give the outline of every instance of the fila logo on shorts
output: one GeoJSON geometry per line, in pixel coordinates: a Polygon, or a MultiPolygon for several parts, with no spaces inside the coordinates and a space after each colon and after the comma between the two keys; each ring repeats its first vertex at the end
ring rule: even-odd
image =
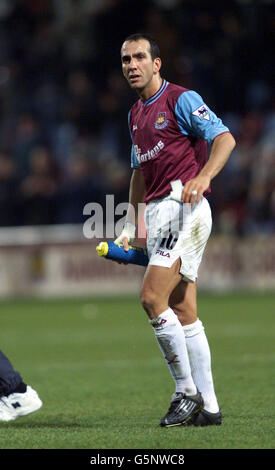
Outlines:
{"type": "Polygon", "coordinates": [[[157,249],[156,252],[156,254],[158,254],[162,256],[170,258],[170,254],[169,253],[165,253],[163,250],[157,249]]]}

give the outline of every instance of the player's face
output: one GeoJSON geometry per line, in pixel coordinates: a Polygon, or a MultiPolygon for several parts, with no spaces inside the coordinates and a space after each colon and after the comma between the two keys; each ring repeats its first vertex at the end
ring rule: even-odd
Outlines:
{"type": "Polygon", "coordinates": [[[150,49],[150,44],[146,39],[141,39],[137,41],[127,41],[123,43],[121,50],[122,71],[130,86],[137,91],[141,91],[150,86],[152,80],[158,73],[160,68],[161,62],[159,58],[152,60],[150,49]]]}

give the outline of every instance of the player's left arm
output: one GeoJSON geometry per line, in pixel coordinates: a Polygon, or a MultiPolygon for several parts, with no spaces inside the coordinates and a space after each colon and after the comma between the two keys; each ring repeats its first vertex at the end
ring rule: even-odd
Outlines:
{"type": "Polygon", "coordinates": [[[182,202],[194,204],[194,201],[199,202],[203,194],[209,187],[212,179],[222,170],[230,156],[236,144],[235,139],[229,131],[216,136],[212,144],[208,161],[197,176],[185,183],[182,195],[182,202]],[[197,195],[193,193],[196,191],[197,195]]]}
{"type": "Polygon", "coordinates": [[[199,202],[204,192],[209,188],[211,180],[222,170],[236,144],[235,139],[219,117],[205,104],[201,96],[192,90],[183,93],[178,99],[175,109],[176,118],[181,132],[186,135],[189,135],[206,140],[211,146],[209,158],[207,162],[196,177],[184,183],[184,188],[182,192],[182,202],[189,203],[199,202]]]}

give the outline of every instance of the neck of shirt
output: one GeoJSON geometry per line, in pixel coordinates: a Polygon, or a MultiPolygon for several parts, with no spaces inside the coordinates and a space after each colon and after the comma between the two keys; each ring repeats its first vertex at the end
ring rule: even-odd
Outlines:
{"type": "Polygon", "coordinates": [[[158,99],[163,93],[167,87],[168,85],[168,83],[164,78],[160,87],[156,93],[151,96],[151,97],[146,100],[142,101],[143,106],[148,106],[152,104],[156,101],[158,100],[158,99]]]}

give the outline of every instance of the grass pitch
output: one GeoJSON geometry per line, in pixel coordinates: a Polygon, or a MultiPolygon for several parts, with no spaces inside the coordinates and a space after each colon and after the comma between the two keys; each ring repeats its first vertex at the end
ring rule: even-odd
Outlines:
{"type": "Polygon", "coordinates": [[[274,352],[275,294],[233,294],[225,295],[199,294],[199,316],[205,326],[212,353],[212,363],[216,392],[224,417],[223,425],[219,427],[196,428],[192,427],[159,428],[159,419],[167,411],[174,385],[160,352],[151,327],[136,297],[121,297],[56,300],[17,300],[0,302],[0,316],[1,348],[8,356],[27,383],[37,390],[44,404],[38,412],[9,423],[0,423],[0,449],[274,449],[274,403],[272,399],[274,391],[274,352]]]}

